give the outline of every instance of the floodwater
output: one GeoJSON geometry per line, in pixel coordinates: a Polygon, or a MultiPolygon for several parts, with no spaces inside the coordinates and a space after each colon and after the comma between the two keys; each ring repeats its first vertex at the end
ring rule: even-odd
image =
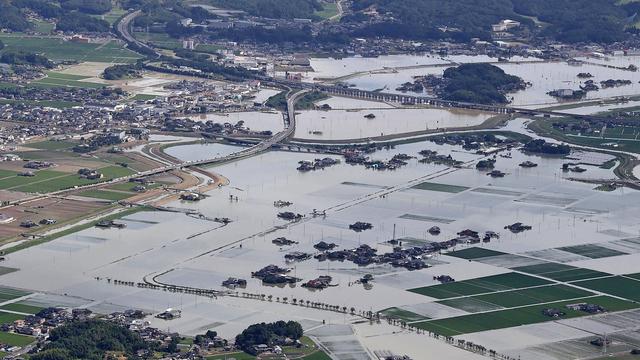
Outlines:
{"type": "Polygon", "coordinates": [[[283,129],[284,125],[282,114],[276,111],[272,111],[268,112],[264,111],[253,111],[251,112],[241,112],[219,113],[214,113],[195,115],[190,116],[191,119],[204,122],[209,121],[222,124],[229,123],[233,125],[240,121],[244,121],[244,126],[249,129],[256,131],[264,131],[269,130],[275,133],[283,129]]]}
{"type": "MultiPolygon", "coordinates": [[[[497,62],[497,59],[482,55],[478,56],[456,55],[446,57],[430,54],[424,54],[422,55],[387,55],[374,58],[363,57],[357,56],[338,59],[330,58],[311,58],[310,61],[314,72],[304,73],[305,81],[311,81],[316,79],[342,77],[356,73],[396,68],[403,68],[419,66],[444,65],[455,63],[484,62],[497,62]]],[[[538,59],[532,58],[513,57],[512,61],[520,61],[524,60],[535,61],[538,59]]]]}
{"type": "Polygon", "coordinates": [[[207,143],[203,144],[192,144],[169,147],[164,150],[169,155],[184,161],[198,161],[223,157],[242,150],[242,147],[217,143],[207,143]]]}
{"type": "Polygon", "coordinates": [[[365,110],[300,111],[296,118],[297,120],[295,138],[332,140],[357,139],[438,129],[467,127],[479,125],[489,118],[495,115],[462,110],[430,109],[368,109],[365,110]],[[376,118],[367,118],[366,115],[372,115],[376,118]]]}
{"type": "MultiPolygon", "coordinates": [[[[208,193],[208,197],[197,203],[175,201],[167,206],[198,210],[205,218],[160,211],[136,213],[121,220],[128,226],[123,229],[87,229],[6,256],[3,266],[21,269],[0,277],[0,284],[46,293],[33,298],[40,304],[83,304],[99,312],[138,308],[156,313],[170,307],[183,310],[183,317],[168,323],[151,317],[152,325],[191,336],[212,328],[229,339],[250,324],[281,319],[296,319],[321,339],[327,347],[340,351],[339,358],[352,359],[368,358],[366,350],[404,351],[416,359],[425,359],[424,349],[428,346],[438,358],[468,359],[475,356],[449,347],[431,338],[398,332],[386,325],[354,324],[351,316],[284,304],[280,301],[285,298],[376,311],[396,306],[433,318],[466,313],[437,303],[433,299],[404,290],[434,284],[433,275],[449,274],[458,280],[507,272],[512,263],[471,262],[439,254],[426,260],[434,267],[413,272],[384,265],[358,266],[349,262],[320,262],[315,259],[287,264],[283,256],[291,251],[316,252],[312,246],[320,241],[335,242],[339,249],[350,249],[366,243],[381,253],[393,251],[387,241],[395,238],[415,244],[452,239],[463,229],[500,232],[501,238],[479,246],[512,253],[546,255],[549,250],[562,246],[596,243],[613,249],[618,241],[639,235],[640,192],[624,188],[609,192],[595,190],[596,185],[568,179],[614,179],[612,170],[598,167],[612,157],[588,152],[572,153],[572,160],[526,154],[516,150],[496,157],[496,169],[507,174],[502,178],[493,178],[474,168],[482,156],[455,146],[421,141],[378,151],[369,157],[384,160],[402,152],[417,157],[420,150],[431,149],[465,162],[461,169],[420,163],[414,158],[397,171],[377,171],[342,163],[324,170],[302,173],[296,170],[299,161],[310,160],[324,155],[273,151],[212,168],[229,179],[231,184],[208,193]],[[167,284],[222,290],[221,282],[230,276],[247,279],[247,288],[237,290],[274,297],[272,301],[222,297],[216,299],[112,284],[107,278],[133,282],[158,281],[167,284]],[[322,275],[332,275],[334,287],[312,292],[297,284],[280,287],[265,286],[250,273],[270,264],[291,268],[290,274],[306,281],[322,275]],[[425,182],[457,186],[449,192],[417,189],[413,186],[425,182]],[[585,173],[565,173],[560,169],[567,161],[584,162],[585,173]],[[288,223],[276,217],[283,210],[305,215],[299,223],[288,223]],[[503,227],[518,221],[533,227],[530,231],[515,235],[503,227]],[[374,229],[357,233],[348,228],[355,221],[371,222],[374,229]],[[276,247],[271,241],[281,235],[299,243],[289,247],[276,247]],[[353,283],[365,274],[375,275],[372,288],[353,283]],[[233,221],[225,227],[206,218],[228,217],[233,221]],[[293,205],[282,209],[273,206],[276,200],[292,201],[293,205]],[[431,237],[426,230],[437,224],[443,232],[431,237]],[[523,168],[518,165],[527,159],[538,164],[535,168],[523,168]],[[314,209],[327,215],[313,217],[314,209]]],[[[339,110],[300,112],[297,136],[306,136],[318,129],[327,140],[421,130],[460,122],[468,126],[484,120],[483,116],[438,109],[421,110],[369,108],[367,104],[328,99],[339,110]],[[370,112],[377,117],[369,121],[363,117],[370,112]]],[[[606,331],[606,325],[575,323],[565,325],[554,323],[467,335],[462,338],[532,360],[541,358],[536,346],[583,337],[588,326],[592,334],[606,331]]],[[[640,246],[627,248],[628,255],[598,259],[554,251],[555,261],[616,274],[640,272],[640,246]]],[[[588,67],[572,68],[564,76],[550,64],[505,65],[534,79],[529,102],[546,101],[539,93],[588,67]],[[547,82],[546,75],[560,77],[547,82]]],[[[222,156],[240,148],[219,144],[191,144],[171,147],[166,152],[185,161],[222,156]]],[[[241,113],[225,122],[244,120],[251,128],[274,126],[281,117],[241,113]]],[[[512,120],[505,129],[524,133],[525,119],[512,120]]],[[[365,68],[346,59],[342,67],[365,68]]],[[[417,61],[391,58],[389,64],[417,61]]],[[[182,138],[165,137],[157,140],[178,141],[182,138]]],[[[599,72],[597,81],[609,75],[599,72]]],[[[435,63],[443,60],[426,58],[435,63]]]]}
{"type": "MultiPolygon", "coordinates": [[[[531,59],[513,59],[508,63],[494,64],[510,74],[516,75],[531,83],[529,88],[509,95],[512,101],[512,105],[521,106],[530,105],[541,106],[557,104],[561,101],[546,94],[550,91],[567,88],[577,90],[583,81],[576,76],[579,72],[587,72],[594,75],[592,79],[598,86],[601,81],[612,79],[631,80],[633,84],[590,92],[583,100],[589,100],[621,96],[627,96],[640,93],[640,72],[634,72],[600,66],[596,63],[579,66],[571,66],[564,62],[544,62],[531,59]],[[528,60],[525,62],[517,62],[520,60],[528,60]]],[[[344,81],[356,87],[369,91],[380,90],[392,93],[401,93],[395,89],[404,83],[413,81],[413,77],[431,74],[440,76],[446,68],[448,62],[440,58],[426,57],[427,60],[417,60],[413,57],[398,55],[392,61],[386,58],[348,58],[339,60],[327,59],[320,59],[312,62],[312,66],[317,66],[321,75],[309,73],[316,77],[345,76],[351,74],[356,74],[344,81]],[[395,66],[386,63],[393,64],[400,69],[393,71],[389,68],[385,73],[367,72],[376,69],[395,66]],[[422,65],[429,64],[434,66],[429,67],[401,69],[403,66],[422,65]]],[[[600,63],[613,64],[617,66],[626,66],[635,61],[638,57],[612,57],[611,62],[600,61],[600,63]]],[[[459,63],[490,61],[496,61],[485,57],[468,57],[460,56],[447,59],[459,63]]]]}

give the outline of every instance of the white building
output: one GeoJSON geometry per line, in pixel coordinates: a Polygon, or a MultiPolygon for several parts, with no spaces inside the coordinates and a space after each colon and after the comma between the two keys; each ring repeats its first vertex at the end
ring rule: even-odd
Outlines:
{"type": "Polygon", "coordinates": [[[513,20],[506,19],[501,21],[497,24],[492,25],[492,28],[493,32],[504,32],[518,27],[521,25],[520,22],[513,20]]]}

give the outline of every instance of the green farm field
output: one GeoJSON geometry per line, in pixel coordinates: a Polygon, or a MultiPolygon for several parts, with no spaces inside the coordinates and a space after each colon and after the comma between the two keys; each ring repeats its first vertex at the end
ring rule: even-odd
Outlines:
{"type": "Polygon", "coordinates": [[[66,60],[117,63],[133,63],[141,56],[127,49],[122,45],[114,41],[104,44],[82,43],[78,43],[66,41],[61,38],[44,36],[31,36],[13,33],[11,34],[0,34],[0,39],[6,46],[5,50],[18,50],[37,53],[45,56],[54,61],[62,61],[66,60]]]}
{"type": "Polygon", "coordinates": [[[462,281],[411,289],[409,291],[419,294],[439,299],[444,299],[463,296],[474,295],[529,287],[547,285],[551,283],[545,280],[521,274],[511,272],[503,274],[462,281]]]}
{"type": "Polygon", "coordinates": [[[518,308],[467,315],[443,319],[414,323],[413,325],[421,329],[427,330],[445,336],[452,336],[483,331],[519,326],[557,320],[557,318],[547,316],[542,313],[544,309],[553,308],[561,309],[567,314],[562,318],[574,318],[590,315],[587,313],[566,308],[566,305],[581,302],[585,302],[594,303],[602,306],[609,311],[622,311],[637,308],[638,304],[605,296],[596,296],[587,298],[536,305],[529,306],[518,308]]]}

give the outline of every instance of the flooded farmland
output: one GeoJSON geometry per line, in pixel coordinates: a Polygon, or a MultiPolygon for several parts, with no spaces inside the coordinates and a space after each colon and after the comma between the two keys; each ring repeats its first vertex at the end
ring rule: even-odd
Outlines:
{"type": "MultiPolygon", "coordinates": [[[[640,272],[640,191],[611,185],[618,154],[574,149],[569,156],[544,156],[524,152],[518,147],[477,151],[444,140],[439,144],[414,134],[436,130],[448,136],[454,128],[464,134],[507,132],[539,138],[525,127],[531,119],[510,117],[507,124],[497,129],[474,129],[496,114],[437,108],[413,108],[392,104],[332,97],[316,102],[332,110],[298,110],[294,140],[336,143],[386,136],[404,140],[395,145],[381,146],[365,156],[383,163],[399,155],[407,163],[393,170],[347,163],[345,156],[308,151],[301,145],[297,152],[271,149],[257,155],[198,170],[202,183],[207,183],[207,170],[224,176],[230,184],[208,189],[199,201],[177,200],[180,195],[200,189],[162,189],[166,201],[154,211],[134,212],[118,220],[123,228],[86,228],[5,256],[3,285],[37,292],[29,299],[33,304],[81,306],[103,313],[138,307],[154,314],[169,308],[182,310],[182,317],[169,322],[148,316],[151,325],[192,336],[212,328],[224,337],[232,337],[251,324],[293,318],[340,359],[373,359],[370,349],[403,353],[421,360],[427,346],[436,358],[475,359],[480,357],[427,334],[401,329],[385,321],[364,320],[361,313],[396,313],[415,326],[512,308],[508,305],[498,305],[466,296],[440,297],[417,290],[439,285],[448,276],[456,282],[515,273],[525,277],[525,266],[565,266],[594,274],[597,279],[624,278],[640,272]],[[411,257],[424,263],[426,267],[412,270],[386,262],[359,263],[349,258],[330,258],[318,248],[321,242],[334,245],[336,251],[366,250],[381,256],[446,242],[472,232],[484,235],[483,241],[460,240],[449,248],[411,257]],[[293,281],[270,286],[253,273],[271,264],[285,269],[293,281]],[[436,152],[457,165],[435,164],[419,160],[436,152]],[[318,162],[324,157],[332,165],[301,172],[300,165],[318,162]],[[301,286],[311,280],[331,277],[327,286],[319,289],[301,286]],[[229,278],[245,279],[247,285],[230,289],[222,285],[229,278]],[[207,295],[175,291],[172,286],[212,292],[207,295]],[[491,169],[477,169],[478,161],[496,160],[491,169]],[[319,303],[345,310],[338,312],[308,306],[319,303]],[[465,258],[457,251],[489,255],[465,258]],[[163,289],[150,289],[150,284],[167,286],[163,289]],[[282,219],[287,211],[296,221],[282,219]],[[359,229],[358,223],[368,224],[371,228],[359,229]]],[[[570,344],[571,356],[596,357],[600,349],[585,345],[590,335],[616,331],[617,346],[635,335],[626,318],[640,317],[636,308],[615,317],[608,314],[545,321],[507,328],[475,329],[450,335],[522,359],[564,359],[563,345],[570,344]]],[[[305,74],[304,82],[324,77],[345,77],[343,81],[363,89],[396,92],[395,88],[415,75],[438,74],[458,62],[495,61],[487,57],[391,56],[376,58],[311,59],[316,72],[305,74]]],[[[559,105],[546,91],[580,86],[577,72],[590,71],[596,80],[631,79],[633,84],[589,93],[587,100],[639,93],[639,73],[604,67],[605,60],[577,67],[522,58],[520,63],[502,63],[497,65],[533,84],[525,90],[513,95],[513,104],[535,108],[559,105]]],[[[178,136],[150,136],[151,143],[172,144],[163,152],[182,161],[214,160],[241,151],[242,147],[178,136]]],[[[194,121],[236,124],[241,121],[249,130],[278,132],[285,128],[281,112],[265,110],[194,115],[194,121]]],[[[634,101],[615,104],[594,102],[565,111],[578,114],[590,114],[638,104],[634,101]]],[[[553,277],[546,286],[582,287],[553,277]]],[[[263,102],[278,91],[262,90],[254,101],[263,102]]],[[[601,293],[595,290],[587,299],[568,297],[566,301],[588,301],[601,293]]],[[[547,278],[548,273],[531,274],[532,279],[547,278]]],[[[512,288],[498,288],[498,297],[512,288]]],[[[610,62],[625,65],[629,59],[610,62]]],[[[143,145],[131,150],[142,152],[143,145]]]]}

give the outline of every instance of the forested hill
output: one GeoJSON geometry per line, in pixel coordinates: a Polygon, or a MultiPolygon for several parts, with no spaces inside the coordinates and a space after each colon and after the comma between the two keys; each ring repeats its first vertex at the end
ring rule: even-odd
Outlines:
{"type": "Polygon", "coordinates": [[[624,39],[627,34],[625,30],[636,31],[628,19],[640,10],[640,2],[635,1],[623,2],[616,0],[457,0],[453,1],[431,0],[354,0],[352,7],[355,13],[343,20],[357,19],[364,22],[367,17],[377,16],[382,22],[378,21],[368,29],[371,33],[382,32],[382,35],[403,37],[426,38],[444,36],[438,28],[447,27],[450,32],[449,36],[458,37],[462,39],[474,37],[487,38],[492,25],[503,19],[511,19],[519,21],[533,31],[540,31],[541,35],[567,42],[612,42],[624,39]]]}
{"type": "Polygon", "coordinates": [[[46,0],[0,0],[0,28],[7,29],[13,31],[26,31],[33,28],[34,24],[28,20],[27,12],[31,12],[45,19],[55,20],[58,30],[65,31],[88,32],[104,32],[109,31],[110,25],[105,21],[92,16],[93,15],[100,15],[109,12],[112,8],[111,0],[60,0],[56,1],[46,0]]]}
{"type": "Polygon", "coordinates": [[[244,11],[251,15],[269,18],[283,19],[304,18],[315,18],[314,12],[322,10],[323,6],[318,0],[209,0],[205,2],[211,5],[229,9],[235,9],[244,11]]]}

